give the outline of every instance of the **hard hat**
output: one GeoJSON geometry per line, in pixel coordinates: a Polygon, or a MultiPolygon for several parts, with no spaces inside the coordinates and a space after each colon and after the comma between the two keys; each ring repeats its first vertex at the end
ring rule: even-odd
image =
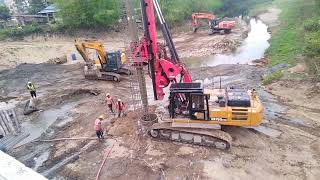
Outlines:
{"type": "Polygon", "coordinates": [[[100,114],[99,119],[103,120],[105,118],[103,117],[105,116],[101,115],[100,114]]]}
{"type": "Polygon", "coordinates": [[[108,94],[107,92],[106,96],[110,96],[109,92],[108,94]]]}
{"type": "Polygon", "coordinates": [[[118,101],[121,101],[121,99],[118,99],[118,101]]]}
{"type": "Polygon", "coordinates": [[[30,81],[28,81],[28,84],[32,84],[32,82],[30,81]]]}

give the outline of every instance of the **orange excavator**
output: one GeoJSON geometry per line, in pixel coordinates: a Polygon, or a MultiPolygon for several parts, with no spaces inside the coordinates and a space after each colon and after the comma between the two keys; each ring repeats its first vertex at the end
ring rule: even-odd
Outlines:
{"type": "Polygon", "coordinates": [[[222,32],[226,33],[230,33],[231,31],[235,26],[236,22],[234,21],[223,21],[219,18],[217,18],[214,14],[210,13],[193,13],[192,16],[192,22],[193,32],[196,33],[198,28],[200,27],[200,25],[198,21],[198,19],[208,19],[209,21],[209,27],[211,32],[210,34],[216,33],[220,33],[222,32]]]}

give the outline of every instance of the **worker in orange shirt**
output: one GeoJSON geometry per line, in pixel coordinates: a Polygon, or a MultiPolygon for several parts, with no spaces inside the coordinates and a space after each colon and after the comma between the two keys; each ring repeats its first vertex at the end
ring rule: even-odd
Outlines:
{"type": "Polygon", "coordinates": [[[107,104],[108,107],[112,113],[114,113],[113,106],[114,102],[113,99],[109,93],[107,93],[106,96],[106,100],[105,100],[107,104]]]}
{"type": "Polygon", "coordinates": [[[94,124],[94,128],[96,132],[96,134],[99,140],[103,139],[104,138],[103,136],[104,132],[103,134],[102,124],[102,120],[105,118],[101,115],[100,114],[99,118],[96,119],[94,124]]]}
{"type": "Polygon", "coordinates": [[[122,116],[121,115],[121,113],[124,114],[123,112],[124,112],[125,105],[120,98],[119,100],[118,98],[117,104],[116,102],[116,107],[118,111],[118,117],[122,116]]]}

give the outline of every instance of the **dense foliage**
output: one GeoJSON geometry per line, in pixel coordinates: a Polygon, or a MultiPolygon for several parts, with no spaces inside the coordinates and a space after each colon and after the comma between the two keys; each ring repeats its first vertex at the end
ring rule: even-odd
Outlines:
{"type": "Polygon", "coordinates": [[[0,20],[2,20],[6,21],[11,17],[10,14],[10,10],[5,6],[0,5],[0,20]]]}
{"type": "MultiPolygon", "coordinates": [[[[59,13],[65,27],[78,28],[85,28],[110,27],[116,23],[121,15],[120,6],[120,0],[67,0],[69,1],[61,0],[53,0],[58,6],[61,11],[59,13]]],[[[193,12],[213,12],[216,14],[226,16],[235,16],[247,14],[249,8],[261,2],[272,1],[270,0],[159,0],[163,13],[168,23],[172,25],[180,24],[189,20],[193,12]]],[[[139,0],[135,0],[135,4],[139,6],[139,0]]]]}
{"type": "Polygon", "coordinates": [[[47,0],[14,0],[17,9],[20,14],[36,14],[47,6],[47,0]]]}
{"type": "Polygon", "coordinates": [[[35,33],[43,32],[43,28],[42,28],[37,24],[36,23],[22,27],[16,27],[4,29],[0,29],[0,40],[3,40],[7,38],[15,39],[19,39],[25,37],[23,36],[29,35],[35,33]]]}
{"type": "Polygon", "coordinates": [[[62,19],[63,23],[66,27],[75,28],[81,27],[82,28],[110,27],[118,21],[119,15],[118,0],[67,0],[69,1],[61,0],[56,0],[57,5],[60,10],[59,15],[62,19]]]}
{"type": "Polygon", "coordinates": [[[320,74],[320,4],[320,0],[274,0],[274,3],[283,11],[280,15],[281,24],[277,31],[273,34],[271,41],[271,46],[268,50],[268,54],[271,60],[271,65],[283,63],[294,64],[302,59],[305,59],[311,71],[320,74]]]}
{"type": "Polygon", "coordinates": [[[265,3],[266,2],[270,2],[274,0],[222,0],[223,4],[223,5],[219,10],[218,12],[222,15],[232,17],[232,16],[247,15],[249,14],[249,10],[253,7],[259,4],[265,3]]]}
{"type": "Polygon", "coordinates": [[[223,6],[223,4],[221,0],[200,0],[202,1],[196,0],[159,0],[160,4],[162,8],[162,10],[166,19],[170,24],[179,23],[180,23],[186,20],[190,19],[192,13],[195,12],[214,12],[223,6]]]}

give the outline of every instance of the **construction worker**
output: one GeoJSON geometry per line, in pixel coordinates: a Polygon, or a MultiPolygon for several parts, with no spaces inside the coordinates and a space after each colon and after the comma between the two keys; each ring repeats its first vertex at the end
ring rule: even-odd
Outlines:
{"type": "Polygon", "coordinates": [[[96,134],[99,140],[104,138],[103,136],[102,121],[104,119],[103,115],[100,115],[98,119],[95,120],[94,128],[96,132],[96,134]]]}
{"type": "Polygon", "coordinates": [[[114,102],[112,97],[111,97],[109,93],[107,93],[106,96],[106,100],[105,100],[107,104],[107,105],[112,113],[114,113],[113,108],[113,106],[114,102]]]}
{"type": "Polygon", "coordinates": [[[36,98],[36,88],[34,84],[30,81],[27,83],[27,89],[28,89],[30,93],[32,98],[36,98]]]}
{"type": "Polygon", "coordinates": [[[118,111],[118,117],[122,116],[121,115],[121,113],[125,114],[123,113],[125,106],[125,105],[122,101],[121,99],[118,99],[116,106],[116,107],[118,111]]]}

